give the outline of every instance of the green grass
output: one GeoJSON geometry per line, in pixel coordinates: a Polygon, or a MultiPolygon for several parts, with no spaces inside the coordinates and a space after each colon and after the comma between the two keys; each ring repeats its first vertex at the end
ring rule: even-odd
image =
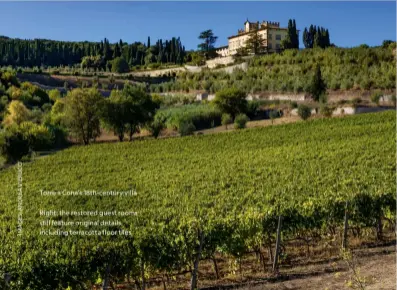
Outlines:
{"type": "Polygon", "coordinates": [[[222,113],[214,106],[210,104],[191,104],[189,105],[185,105],[167,108],[159,110],[158,113],[163,115],[167,117],[166,125],[168,128],[176,130],[181,126],[179,125],[186,122],[189,123],[193,123],[193,124],[197,130],[209,128],[221,125],[221,117],[222,113]]]}

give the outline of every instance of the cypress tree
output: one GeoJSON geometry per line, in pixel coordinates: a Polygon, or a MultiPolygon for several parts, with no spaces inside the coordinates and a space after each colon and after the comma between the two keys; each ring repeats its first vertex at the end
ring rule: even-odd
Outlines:
{"type": "Polygon", "coordinates": [[[322,26],[321,28],[321,32],[320,43],[321,48],[325,48],[325,30],[322,26]]]}
{"type": "Polygon", "coordinates": [[[116,43],[114,49],[113,55],[113,59],[121,56],[121,53],[120,48],[118,43],[116,43]]]}
{"type": "Polygon", "coordinates": [[[286,38],[282,41],[282,45],[284,49],[297,49],[299,48],[299,44],[298,33],[296,28],[296,24],[295,20],[289,19],[288,24],[287,34],[286,38]]]}
{"type": "Polygon", "coordinates": [[[296,48],[296,28],[295,21],[293,18],[292,22],[291,33],[291,42],[292,48],[296,48]]]}
{"type": "Polygon", "coordinates": [[[329,47],[330,45],[330,38],[328,29],[326,29],[325,36],[325,47],[329,47]]]}
{"type": "Polygon", "coordinates": [[[314,40],[316,32],[316,26],[311,25],[310,28],[309,33],[310,37],[309,35],[310,39],[310,48],[313,48],[314,46],[314,40]]]}
{"type": "MultiPolygon", "coordinates": [[[[114,44],[110,44],[108,39],[106,38],[99,42],[70,42],[46,40],[34,39],[36,40],[24,40],[8,38],[0,38],[0,65],[3,66],[13,65],[30,67],[35,66],[66,66],[79,64],[83,57],[101,55],[105,61],[103,67],[106,67],[106,62],[116,57],[123,56],[131,64],[135,65],[141,63],[142,55],[146,57],[149,52],[154,55],[152,61],[163,63],[168,61],[181,63],[185,60],[185,52],[180,39],[175,37],[168,41],[164,42],[161,39],[156,42],[156,45],[151,47],[150,51],[146,51],[146,47],[143,43],[136,42],[130,45],[120,40],[114,44]],[[139,48],[139,57],[135,56],[139,48]]],[[[149,43],[151,38],[148,38],[149,43]]]]}
{"type": "Polygon", "coordinates": [[[304,28],[306,29],[304,29],[302,38],[305,48],[310,48],[310,44],[309,33],[306,27],[304,28]]]}
{"type": "Polygon", "coordinates": [[[326,93],[326,85],[323,79],[322,78],[321,72],[320,65],[317,64],[315,73],[313,77],[312,82],[310,86],[309,92],[311,93],[312,97],[315,101],[319,101],[321,96],[326,93]]]}
{"type": "Polygon", "coordinates": [[[321,47],[321,34],[320,27],[318,27],[315,32],[313,44],[313,47],[316,48],[321,47]]]}

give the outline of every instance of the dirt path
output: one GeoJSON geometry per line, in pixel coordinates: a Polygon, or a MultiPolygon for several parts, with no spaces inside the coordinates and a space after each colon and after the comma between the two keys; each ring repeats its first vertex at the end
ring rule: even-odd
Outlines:
{"type": "MultiPolygon", "coordinates": [[[[300,268],[293,268],[287,275],[288,280],[280,282],[266,282],[258,285],[250,285],[238,288],[242,290],[284,290],[297,289],[312,290],[324,290],[361,289],[349,286],[354,276],[352,269],[348,268],[346,262],[341,261],[331,263],[313,266],[308,266],[300,268]]],[[[389,290],[396,289],[396,263],[395,246],[391,247],[365,250],[357,254],[356,262],[357,264],[358,276],[365,281],[365,290],[389,290]]]]}
{"type": "MultiPolygon", "coordinates": [[[[268,126],[284,124],[293,123],[302,120],[298,117],[294,116],[288,116],[284,117],[275,119],[273,123],[270,119],[259,120],[251,121],[247,123],[247,128],[265,127],[268,126]]],[[[201,130],[195,131],[195,134],[214,134],[224,132],[230,132],[235,130],[233,124],[229,124],[227,130],[225,126],[220,126],[208,129],[201,130]]],[[[97,141],[102,142],[114,142],[118,141],[118,137],[111,133],[103,131],[101,136],[97,138],[97,141]]],[[[173,131],[166,128],[162,133],[160,138],[164,138],[175,137],[179,136],[178,132],[173,131]]],[[[143,130],[140,134],[135,134],[133,138],[141,138],[150,137],[150,135],[147,131],[143,130]]],[[[126,135],[125,140],[128,140],[128,137],[126,135]]]]}
{"type": "MultiPolygon", "coordinates": [[[[267,119],[251,121],[247,122],[247,128],[267,127],[268,126],[286,124],[290,123],[294,123],[301,120],[299,117],[295,116],[285,116],[285,117],[274,119],[274,121],[267,119]]],[[[235,125],[231,124],[227,126],[227,130],[225,126],[220,126],[209,129],[200,130],[195,133],[210,134],[224,132],[235,131],[234,126],[235,125]]]]}

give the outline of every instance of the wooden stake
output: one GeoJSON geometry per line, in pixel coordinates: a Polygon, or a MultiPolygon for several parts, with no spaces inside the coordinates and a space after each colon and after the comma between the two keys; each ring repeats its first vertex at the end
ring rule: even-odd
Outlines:
{"type": "Polygon", "coordinates": [[[348,238],[348,217],[349,219],[348,212],[348,201],[346,201],[345,209],[344,224],[343,238],[342,243],[342,249],[346,249],[348,245],[347,246],[348,238]]]}
{"type": "Polygon", "coordinates": [[[281,236],[282,218],[282,217],[280,214],[278,221],[277,236],[276,241],[276,245],[274,258],[273,263],[273,272],[276,272],[278,269],[279,252],[280,250],[281,236]]]}

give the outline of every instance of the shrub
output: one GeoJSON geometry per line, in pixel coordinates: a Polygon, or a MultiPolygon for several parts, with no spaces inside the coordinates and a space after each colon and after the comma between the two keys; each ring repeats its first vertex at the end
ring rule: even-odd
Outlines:
{"type": "Polygon", "coordinates": [[[250,119],[254,118],[258,113],[259,107],[260,105],[258,101],[255,100],[253,101],[248,102],[247,107],[247,112],[246,110],[247,115],[250,119]]]}
{"type": "Polygon", "coordinates": [[[195,126],[196,130],[199,130],[221,125],[221,114],[219,110],[212,106],[208,104],[189,104],[191,105],[186,105],[169,108],[165,109],[162,109],[158,112],[163,114],[167,117],[166,126],[171,129],[178,130],[180,125],[184,122],[191,122],[195,126]]]}
{"type": "Polygon", "coordinates": [[[322,104],[326,104],[328,101],[328,96],[326,92],[323,92],[319,97],[319,102],[322,104]]]}
{"type": "Polygon", "coordinates": [[[372,93],[370,99],[371,97],[371,101],[377,105],[379,105],[380,98],[383,96],[383,93],[379,91],[376,91],[372,93]]]}
{"type": "Polygon", "coordinates": [[[215,98],[213,102],[219,109],[223,113],[228,113],[233,117],[239,114],[247,112],[247,106],[246,93],[243,91],[236,88],[229,88],[217,92],[215,98]]]}
{"type": "Polygon", "coordinates": [[[10,71],[6,71],[2,73],[0,71],[0,82],[7,88],[10,86],[19,86],[19,83],[15,73],[10,71]]]}
{"type": "Polygon", "coordinates": [[[245,114],[240,114],[238,115],[237,115],[234,121],[234,125],[235,129],[242,129],[246,127],[246,123],[250,120],[249,119],[245,114]]]}
{"type": "Polygon", "coordinates": [[[7,109],[7,113],[4,120],[4,125],[8,126],[15,125],[13,124],[18,125],[26,121],[30,118],[30,112],[25,106],[22,102],[16,100],[12,100],[7,109]]]}
{"type": "Polygon", "coordinates": [[[179,134],[182,136],[192,135],[196,128],[192,122],[182,122],[179,126],[179,134]]]}
{"type": "Polygon", "coordinates": [[[64,112],[65,106],[65,100],[63,99],[58,99],[51,108],[51,110],[47,118],[49,119],[48,123],[55,125],[60,125],[63,123],[64,123],[65,116],[64,112]]]}
{"type": "Polygon", "coordinates": [[[382,43],[382,47],[384,48],[388,48],[392,43],[395,43],[391,40],[384,40],[382,43]]]}
{"type": "Polygon", "coordinates": [[[116,57],[112,62],[112,72],[119,73],[124,73],[129,71],[129,66],[126,60],[122,57],[116,57]]]}
{"type": "Polygon", "coordinates": [[[44,115],[43,111],[36,107],[34,107],[30,112],[30,114],[29,121],[34,123],[38,124],[42,123],[42,118],[43,120],[44,115]]]}
{"type": "Polygon", "coordinates": [[[357,97],[353,99],[352,102],[353,107],[357,107],[362,101],[361,98],[357,97]]]}
{"type": "Polygon", "coordinates": [[[293,109],[298,108],[298,103],[296,101],[292,101],[290,104],[290,108],[293,109]]]}
{"type": "Polygon", "coordinates": [[[48,130],[52,137],[53,142],[52,146],[55,148],[60,148],[64,147],[68,144],[67,135],[68,135],[66,129],[63,127],[58,125],[48,124],[46,126],[48,130]]]}
{"type": "Polygon", "coordinates": [[[51,111],[52,107],[51,103],[45,103],[44,105],[43,103],[42,110],[43,112],[47,113],[51,111]]]}
{"type": "Polygon", "coordinates": [[[273,125],[273,123],[275,118],[276,118],[280,117],[281,113],[280,115],[280,111],[276,110],[272,110],[269,112],[269,116],[272,122],[273,125]]]}
{"type": "Polygon", "coordinates": [[[28,142],[29,146],[32,151],[36,151],[47,150],[51,148],[53,144],[53,136],[47,127],[30,122],[21,123],[18,129],[23,135],[28,142]]]}
{"type": "Polygon", "coordinates": [[[14,163],[21,159],[25,156],[34,151],[46,150],[52,148],[54,144],[54,134],[47,127],[30,122],[24,122],[19,125],[14,125],[6,129],[2,134],[0,138],[0,153],[5,158],[7,163],[14,163]]]}
{"type": "Polygon", "coordinates": [[[13,130],[8,130],[2,133],[0,137],[0,151],[1,155],[6,159],[6,163],[14,163],[20,160],[24,156],[28,155],[30,151],[29,143],[27,139],[23,135],[20,131],[15,129],[13,130]]]}
{"type": "Polygon", "coordinates": [[[311,114],[311,109],[307,106],[302,104],[298,106],[298,115],[299,115],[301,119],[306,120],[309,118],[310,118],[311,114]]]}
{"type": "Polygon", "coordinates": [[[331,117],[333,112],[333,108],[330,107],[324,104],[320,108],[320,114],[327,118],[331,117]]]}
{"type": "Polygon", "coordinates": [[[0,100],[0,112],[6,111],[5,110],[8,104],[8,96],[5,96],[5,95],[1,97],[0,100]]]}
{"type": "Polygon", "coordinates": [[[232,118],[230,114],[224,113],[226,114],[222,114],[222,125],[226,127],[227,130],[227,125],[232,123],[232,118]]]}
{"type": "Polygon", "coordinates": [[[156,114],[154,119],[147,127],[148,131],[150,132],[153,137],[157,139],[161,132],[166,126],[165,124],[166,122],[166,117],[162,114],[156,114]]]}

